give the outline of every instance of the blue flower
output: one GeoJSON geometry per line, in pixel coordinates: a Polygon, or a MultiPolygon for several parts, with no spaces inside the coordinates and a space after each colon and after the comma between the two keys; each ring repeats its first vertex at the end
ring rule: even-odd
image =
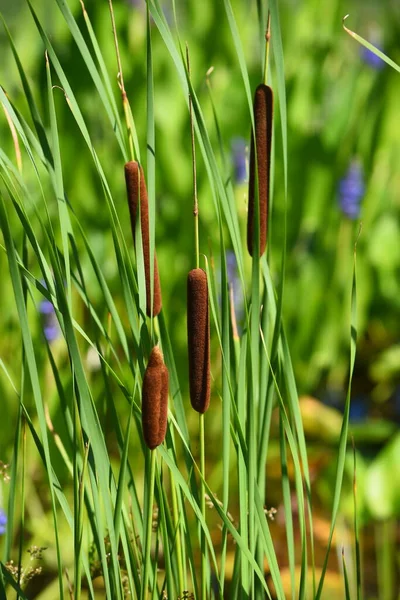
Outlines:
{"type": "Polygon", "coordinates": [[[349,416],[350,422],[354,423],[361,422],[365,421],[368,417],[369,403],[368,398],[364,395],[358,395],[351,398],[349,416]]]}
{"type": "Polygon", "coordinates": [[[7,518],[7,517],[3,509],[0,508],[0,535],[4,534],[6,532],[7,518]]]}
{"type": "Polygon", "coordinates": [[[232,158],[233,162],[234,170],[234,179],[237,184],[243,183],[247,181],[247,175],[246,152],[246,141],[242,138],[234,138],[231,143],[232,158]]]}
{"type": "MultiPolygon", "coordinates": [[[[60,335],[60,329],[53,304],[48,299],[43,299],[39,304],[38,310],[42,316],[42,321],[44,334],[46,339],[50,343],[56,340],[60,335]]],[[[43,279],[41,282],[44,287],[47,287],[43,279]]]]}
{"type": "Polygon", "coordinates": [[[344,177],[340,180],[339,187],[339,203],[342,213],[350,219],[354,220],[358,218],[360,211],[360,205],[365,193],[365,186],[361,167],[358,162],[353,161],[344,177]]]}
{"type": "MultiPolygon", "coordinates": [[[[364,46],[361,46],[361,57],[364,62],[376,70],[382,70],[385,66],[385,62],[373,52],[364,46]]],[[[379,42],[377,42],[372,44],[378,49],[382,51],[383,49],[379,42]]]]}

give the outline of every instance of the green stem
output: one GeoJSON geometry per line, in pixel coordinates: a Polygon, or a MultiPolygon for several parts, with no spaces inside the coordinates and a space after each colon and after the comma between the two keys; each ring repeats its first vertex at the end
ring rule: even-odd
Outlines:
{"type": "MultiPolygon", "coordinates": [[[[25,488],[26,454],[26,425],[25,416],[22,416],[22,461],[21,484],[21,508],[20,531],[20,537],[18,551],[18,579],[17,583],[21,587],[22,561],[23,543],[25,528],[25,488]]],[[[19,594],[17,592],[17,600],[20,598],[19,594]]]]}
{"type": "Polygon", "coordinates": [[[177,491],[174,479],[171,475],[171,486],[172,504],[174,524],[176,533],[176,543],[177,565],[178,573],[179,593],[180,596],[186,588],[185,585],[183,573],[182,544],[181,546],[181,532],[180,519],[178,510],[177,499],[177,491]]]}
{"type": "Polygon", "coordinates": [[[270,13],[268,10],[268,14],[267,29],[265,35],[266,44],[265,45],[265,58],[264,71],[264,75],[263,79],[266,86],[267,85],[268,75],[269,53],[269,49],[270,43],[269,45],[271,35],[270,30],[270,13]]]}
{"type": "MultiPolygon", "coordinates": [[[[200,484],[200,503],[201,511],[205,521],[205,489],[204,485],[205,471],[205,447],[204,424],[204,413],[200,413],[199,418],[200,448],[200,471],[201,475],[200,484]]],[[[207,590],[206,569],[206,545],[205,532],[201,528],[201,600],[206,600],[207,598],[206,594],[207,590]]]]}
{"type": "Polygon", "coordinates": [[[191,78],[190,63],[188,46],[186,43],[186,52],[188,76],[189,98],[189,111],[190,115],[191,137],[192,159],[193,189],[193,209],[194,221],[195,253],[196,268],[199,268],[199,236],[198,213],[197,181],[196,168],[196,162],[195,141],[194,128],[193,111],[191,91],[190,92],[191,78]]]}
{"type": "Polygon", "coordinates": [[[147,502],[147,514],[146,512],[147,521],[145,524],[145,544],[144,565],[140,600],[145,600],[147,592],[149,575],[150,565],[151,538],[152,536],[152,510],[154,499],[154,485],[155,479],[156,457],[156,450],[151,450],[150,455],[150,472],[147,502]]]}
{"type": "Polygon", "coordinates": [[[111,19],[114,41],[117,61],[118,69],[118,82],[121,92],[125,119],[127,128],[129,151],[130,160],[135,160],[135,156],[133,138],[134,137],[133,132],[134,122],[127,95],[125,90],[122,67],[119,50],[118,39],[115,22],[112,0],[109,0],[109,7],[111,19]]]}

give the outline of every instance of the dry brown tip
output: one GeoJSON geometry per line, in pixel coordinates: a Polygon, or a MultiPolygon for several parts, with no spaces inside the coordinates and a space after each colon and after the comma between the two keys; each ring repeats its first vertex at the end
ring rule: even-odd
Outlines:
{"type": "Polygon", "coordinates": [[[150,265],[149,215],[148,210],[148,198],[143,169],[136,161],[131,161],[125,164],[125,178],[133,239],[135,240],[135,228],[140,197],[140,207],[142,238],[146,289],[146,314],[150,317],[152,312],[153,317],[160,313],[162,306],[161,290],[156,253],[154,251],[153,296],[153,313],[151,309],[150,265]]]}
{"type": "Polygon", "coordinates": [[[204,269],[196,268],[189,272],[187,280],[187,321],[188,343],[189,369],[190,397],[192,406],[197,412],[202,413],[206,412],[209,406],[210,398],[210,332],[207,277],[204,269]]]}
{"type": "Polygon", "coordinates": [[[162,353],[157,345],[151,352],[146,370],[144,375],[142,389],[142,427],[144,439],[147,446],[152,450],[161,444],[164,440],[167,428],[168,402],[168,384],[169,378],[168,369],[164,363],[162,353]]]}
{"type": "Polygon", "coordinates": [[[254,113],[256,156],[254,145],[254,136],[252,131],[251,139],[249,167],[249,188],[247,234],[247,243],[249,254],[253,257],[253,237],[256,195],[256,174],[258,178],[259,215],[260,243],[260,257],[264,253],[267,241],[268,210],[269,198],[270,173],[271,151],[273,108],[273,92],[270,86],[261,83],[257,88],[255,93],[253,109],[254,113]]]}

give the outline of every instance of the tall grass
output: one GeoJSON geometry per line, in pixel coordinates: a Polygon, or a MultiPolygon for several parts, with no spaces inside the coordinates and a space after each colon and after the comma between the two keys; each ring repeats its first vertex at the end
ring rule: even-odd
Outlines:
{"type": "MultiPolygon", "coordinates": [[[[10,31],[4,26],[20,79],[19,102],[2,86],[0,96],[10,136],[0,148],[0,214],[3,285],[13,299],[5,304],[18,340],[12,355],[1,361],[3,385],[8,391],[13,434],[8,502],[8,521],[0,574],[1,598],[199,598],[322,598],[338,513],[346,461],[352,377],[355,363],[357,325],[356,262],[344,280],[341,299],[347,307],[339,327],[347,327],[347,394],[337,447],[329,532],[322,563],[316,564],[312,478],[292,356],[283,317],[288,290],[285,286],[287,258],[290,170],[284,61],[278,1],[270,1],[271,56],[265,53],[264,41],[257,45],[258,84],[266,73],[277,102],[274,126],[268,123],[271,171],[268,206],[274,207],[276,189],[280,189],[278,211],[269,210],[267,253],[259,252],[262,202],[258,200],[259,180],[265,171],[253,169],[254,220],[251,227],[252,259],[246,254],[245,220],[227,164],[222,114],[225,106],[214,103],[213,78],[207,75],[207,97],[193,58],[189,69],[180,26],[182,6],[172,2],[172,19],[157,0],[149,0],[144,17],[143,65],[129,90],[124,77],[130,58],[119,43],[119,22],[128,16],[128,7],[115,4],[114,38],[110,20],[106,53],[88,4],[80,13],[63,0],[56,0],[92,94],[87,102],[73,73],[64,70],[62,48],[47,31],[45,15],[38,16],[34,3],[26,1],[45,51],[41,97],[26,70],[10,31]],[[175,269],[171,256],[195,267],[208,289],[196,322],[189,321],[190,371],[181,367],[181,355],[174,346],[186,317],[174,315],[175,269]],[[158,140],[170,136],[169,163],[177,191],[185,174],[201,163],[201,186],[196,234],[192,225],[193,205],[191,197],[171,209],[172,197],[160,204],[158,140]],[[271,526],[267,469],[276,438],[287,549],[283,552],[271,526]],[[192,156],[190,125],[185,130],[186,155],[177,159],[167,111],[182,111],[182,119],[194,126],[192,156]],[[155,48],[176,88],[176,108],[164,106],[155,77],[155,48]],[[124,183],[124,164],[135,165],[136,202],[130,227],[124,183]],[[181,212],[189,232],[183,260],[179,247],[181,236],[162,219],[181,212]],[[200,406],[200,427],[188,399],[206,370],[206,398],[200,406]],[[49,304],[58,339],[50,339],[39,320],[38,305],[44,298],[49,304]],[[226,251],[234,252],[239,284],[235,297],[226,251]],[[164,227],[173,253],[165,260],[157,234],[164,227]],[[146,101],[146,120],[137,118],[138,97],[146,101]],[[168,426],[164,439],[166,382],[169,378],[168,426]],[[283,555],[290,568],[289,593],[283,579],[283,555]],[[65,139],[72,138],[76,156],[67,156],[65,139]],[[244,315],[238,327],[235,316],[242,301],[244,315]],[[204,352],[207,364],[195,371],[204,352]],[[198,323],[207,337],[199,340],[198,323]],[[211,344],[208,339],[208,316],[211,323],[211,344]]],[[[254,77],[250,78],[235,3],[223,0],[222,22],[240,78],[238,85],[248,139],[257,139],[253,111],[254,77]]],[[[260,1],[251,37],[263,39],[269,16],[260,1]]],[[[353,597],[347,565],[343,558],[343,597],[353,597]]],[[[184,290],[185,279],[175,289],[184,290]]]]}

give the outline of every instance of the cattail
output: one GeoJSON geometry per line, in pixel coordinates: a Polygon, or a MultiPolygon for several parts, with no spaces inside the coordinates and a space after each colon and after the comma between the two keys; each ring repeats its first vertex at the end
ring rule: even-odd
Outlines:
{"type": "Polygon", "coordinates": [[[161,444],[164,440],[167,428],[168,402],[168,379],[169,381],[168,369],[164,363],[162,353],[158,346],[155,346],[151,352],[146,370],[144,375],[142,389],[142,426],[144,439],[147,446],[152,450],[161,444]]]}
{"type": "Polygon", "coordinates": [[[154,251],[153,310],[151,311],[150,263],[149,217],[148,210],[148,198],[143,169],[136,161],[131,161],[125,164],[125,176],[132,231],[133,239],[135,239],[135,230],[140,189],[140,208],[142,237],[146,290],[146,312],[148,316],[156,316],[160,313],[162,306],[161,291],[156,253],[154,251]]]}
{"type": "Polygon", "coordinates": [[[251,136],[249,186],[248,211],[247,238],[247,244],[250,255],[253,256],[253,236],[256,190],[256,171],[258,178],[258,182],[260,242],[260,257],[266,249],[270,173],[273,107],[273,93],[272,88],[264,84],[260,84],[257,88],[255,93],[253,106],[255,127],[256,156],[255,158],[254,138],[253,131],[251,136]]]}
{"type": "Polygon", "coordinates": [[[202,413],[206,412],[208,408],[210,400],[210,332],[207,276],[203,269],[197,268],[189,271],[187,282],[187,319],[188,341],[189,367],[190,397],[192,406],[197,412],[202,413]]]}

